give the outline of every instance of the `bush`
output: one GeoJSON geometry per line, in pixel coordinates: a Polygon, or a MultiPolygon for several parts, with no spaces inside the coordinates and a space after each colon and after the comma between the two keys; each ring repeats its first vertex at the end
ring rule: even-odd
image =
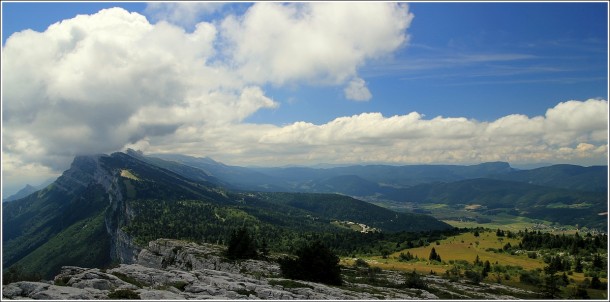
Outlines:
{"type": "Polygon", "coordinates": [[[522,271],[520,274],[520,282],[523,283],[533,285],[540,285],[542,282],[540,275],[536,272],[528,271],[522,271]]]}
{"type": "Polygon", "coordinates": [[[66,276],[54,280],[54,285],[61,286],[67,286],[67,284],[71,279],[71,277],[70,276],[66,276]]]}
{"type": "Polygon", "coordinates": [[[376,282],[378,281],[377,276],[382,272],[381,268],[377,267],[368,267],[364,272],[363,270],[363,275],[365,276],[367,281],[372,282],[376,282]]]}
{"type": "Polygon", "coordinates": [[[291,279],[296,279],[323,283],[333,285],[342,285],[339,263],[339,258],[318,240],[310,245],[306,245],[297,250],[296,255],[297,259],[287,258],[279,259],[280,268],[284,277],[291,279]]]}
{"type": "Polygon", "coordinates": [[[479,284],[482,279],[483,279],[481,274],[478,272],[470,270],[466,270],[464,273],[464,276],[470,280],[471,282],[475,284],[479,284]]]}
{"type": "Polygon", "coordinates": [[[590,297],[586,289],[580,286],[578,286],[572,288],[569,293],[569,298],[572,299],[590,299],[590,297]]]}
{"type": "Polygon", "coordinates": [[[597,276],[593,276],[595,277],[592,277],[591,282],[589,287],[592,289],[602,289],[602,283],[598,277],[597,276]]]}
{"type": "Polygon", "coordinates": [[[185,281],[177,281],[171,284],[171,285],[176,288],[182,291],[184,291],[186,287],[189,283],[185,281]]]}
{"type": "Polygon", "coordinates": [[[124,290],[117,290],[112,292],[108,294],[108,298],[111,299],[117,299],[121,300],[126,299],[140,299],[140,298],[139,294],[131,290],[127,289],[122,289],[124,290]]]}
{"type": "Polygon", "coordinates": [[[369,267],[369,264],[364,260],[359,258],[354,262],[353,266],[356,267],[369,267]]]}
{"type": "Polygon", "coordinates": [[[37,273],[31,273],[25,272],[23,268],[16,265],[11,267],[3,273],[2,279],[2,283],[5,285],[11,283],[22,281],[40,281],[43,277],[37,273]]]}
{"type": "Polygon", "coordinates": [[[399,261],[404,262],[410,261],[414,259],[415,259],[415,257],[407,251],[407,253],[406,254],[402,253],[399,254],[399,261]]]}
{"type": "Polygon", "coordinates": [[[243,227],[238,230],[232,232],[228,245],[226,253],[227,258],[232,260],[241,259],[254,259],[258,256],[256,244],[254,240],[250,235],[245,227],[243,227]]]}
{"type": "Polygon", "coordinates": [[[143,284],[136,279],[128,275],[118,272],[112,272],[112,276],[113,275],[126,282],[134,285],[140,288],[144,287],[144,284],[143,284]]]}
{"type": "Polygon", "coordinates": [[[403,285],[408,288],[426,289],[428,288],[427,284],[420,274],[419,274],[413,270],[413,271],[409,273],[405,273],[405,281],[403,285]]]}

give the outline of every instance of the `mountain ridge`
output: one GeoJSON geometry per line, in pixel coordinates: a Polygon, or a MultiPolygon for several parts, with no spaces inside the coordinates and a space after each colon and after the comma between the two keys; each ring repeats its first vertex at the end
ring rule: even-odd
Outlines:
{"type": "Polygon", "coordinates": [[[271,236],[279,231],[286,234],[305,232],[349,232],[331,223],[339,218],[372,225],[385,231],[450,229],[450,226],[426,215],[397,213],[350,197],[332,194],[320,195],[312,194],[287,196],[286,203],[271,193],[245,193],[229,191],[215,182],[211,175],[192,167],[183,167],[176,163],[145,161],[137,156],[118,152],[108,155],[76,156],[71,166],[55,182],[37,193],[3,205],[3,267],[20,266],[26,271],[37,272],[50,276],[64,265],[103,266],[112,262],[133,263],[144,238],[155,239],[161,237],[195,239],[207,238],[214,241],[223,239],[233,227],[247,222],[249,226],[259,228],[271,236]],[[287,200],[303,199],[315,207],[306,209],[301,203],[291,204],[287,200]],[[367,212],[375,212],[377,216],[366,216],[367,212]],[[347,208],[360,209],[350,213],[347,208]],[[198,235],[189,231],[199,229],[198,235]],[[318,212],[314,208],[324,209],[318,212]]]}

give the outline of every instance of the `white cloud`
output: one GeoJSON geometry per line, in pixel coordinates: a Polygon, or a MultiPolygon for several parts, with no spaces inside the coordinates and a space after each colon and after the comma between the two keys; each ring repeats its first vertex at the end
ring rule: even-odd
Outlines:
{"type": "Polygon", "coordinates": [[[408,5],[392,3],[334,3],[258,3],[253,6],[242,16],[231,16],[223,21],[221,29],[226,45],[231,51],[232,57],[243,77],[252,82],[264,82],[269,81],[276,84],[304,80],[314,83],[329,84],[340,84],[357,75],[357,69],[364,64],[366,60],[389,55],[407,41],[409,37],[404,33],[414,16],[408,12],[408,5]]]}
{"type": "Polygon", "coordinates": [[[357,72],[368,60],[389,55],[408,40],[405,30],[413,18],[404,4],[388,3],[318,3],[256,3],[242,16],[230,16],[222,22],[198,22],[191,32],[163,20],[152,25],[144,16],[117,8],[80,16],[54,24],[43,32],[25,31],[13,34],[6,42],[2,52],[3,154],[3,181],[23,175],[49,175],[65,169],[76,153],[107,153],[133,147],[151,152],[172,152],[211,157],[233,164],[279,165],[324,162],[390,162],[394,163],[451,162],[457,163],[502,160],[525,162],[607,158],[607,100],[567,101],[549,109],[545,116],[533,117],[512,115],[487,123],[462,117],[426,119],[418,113],[385,117],[376,112],[338,118],[321,126],[304,121],[283,126],[244,123],[258,110],[278,108],[279,103],[267,96],[261,87],[265,84],[282,85],[317,84],[345,86],[345,97],[352,100],[370,100],[371,93],[357,72]]]}
{"type": "Polygon", "coordinates": [[[5,153],[2,157],[2,188],[3,192],[2,199],[8,197],[24,187],[27,184],[36,186],[48,180],[59,176],[58,172],[46,166],[44,166],[36,162],[24,162],[20,157],[5,153]]]}
{"type": "Polygon", "coordinates": [[[372,97],[372,95],[366,86],[366,82],[360,78],[356,78],[349,82],[348,86],[344,90],[344,92],[346,99],[357,101],[369,101],[372,97]]]}
{"type": "Polygon", "coordinates": [[[170,135],[185,124],[203,125],[238,122],[261,108],[275,108],[277,104],[265,96],[261,88],[253,85],[247,86],[232,72],[223,66],[208,64],[208,57],[215,55],[214,43],[218,33],[213,25],[205,22],[198,23],[194,32],[188,33],[181,28],[162,21],[152,26],[142,15],[115,8],[101,11],[93,15],[83,15],[51,25],[45,32],[24,31],[10,36],[3,50],[3,128],[4,140],[3,151],[24,157],[55,169],[63,169],[74,154],[85,153],[112,152],[149,137],[170,135]],[[28,148],[21,147],[26,141],[28,148]]]}
{"type": "MultiPolygon", "coordinates": [[[[412,18],[405,4],[385,3],[344,4],[334,3],[255,3],[241,16],[232,15],[223,21],[199,22],[201,16],[213,14],[221,9],[221,5],[213,3],[165,3],[148,5],[146,12],[157,22],[152,25],[143,15],[128,12],[120,8],[106,9],[91,15],[82,15],[53,24],[45,32],[21,31],[8,38],[3,49],[3,127],[4,139],[3,152],[59,170],[65,168],[73,155],[80,153],[112,152],[130,146],[153,144],[158,140],[163,141],[175,133],[194,135],[186,140],[193,142],[229,124],[238,124],[258,110],[265,108],[276,108],[279,104],[266,96],[259,84],[314,83],[341,85],[348,79],[357,79],[357,69],[370,59],[388,55],[407,41],[406,30],[412,18]],[[191,129],[204,130],[195,134],[191,129]]],[[[353,98],[367,99],[368,89],[360,84],[353,98]]]]}
{"type": "Polygon", "coordinates": [[[217,2],[149,2],[144,12],[151,17],[153,21],[166,21],[170,23],[186,27],[191,27],[198,23],[200,18],[214,13],[222,9],[222,7],[227,3],[217,2]]]}
{"type": "Polygon", "coordinates": [[[607,125],[607,101],[589,100],[585,102],[572,102],[578,109],[574,112],[572,107],[567,108],[561,104],[552,109],[543,117],[508,116],[489,123],[461,118],[445,118],[439,117],[427,120],[415,113],[402,116],[384,117],[379,114],[363,114],[347,118],[339,118],[325,125],[296,124],[281,128],[262,137],[261,142],[283,146],[298,144],[322,146],[316,153],[323,154],[325,150],[335,149],[336,158],[321,158],[327,161],[349,159],[359,161],[417,162],[479,162],[497,160],[524,162],[538,160],[561,161],[570,158],[559,152],[559,148],[573,146],[582,155],[599,158],[607,157],[607,152],[604,148],[607,144],[607,125]],[[564,123],[558,123],[554,114],[572,114],[573,119],[564,123]],[[575,123],[583,125],[575,133],[573,127],[575,123]],[[592,137],[593,133],[601,133],[598,138],[592,137]],[[597,121],[596,125],[587,122],[591,120],[597,121]]]}
{"type": "Polygon", "coordinates": [[[528,117],[523,115],[510,115],[491,122],[482,122],[465,118],[438,117],[427,119],[415,112],[404,115],[385,117],[379,113],[368,113],[338,118],[325,124],[318,125],[306,122],[298,122],[283,126],[244,124],[230,124],[226,127],[209,130],[201,128],[179,129],[173,139],[151,144],[150,152],[162,152],[173,147],[179,152],[194,155],[204,155],[233,164],[259,165],[306,164],[324,162],[349,163],[380,162],[401,164],[432,163],[477,163],[489,161],[508,161],[514,163],[543,162],[601,163],[607,161],[607,124],[608,101],[604,100],[570,101],[573,107],[561,103],[547,111],[545,116],[528,117]],[[562,115],[571,114],[577,119],[561,123],[557,121],[556,114],[562,115]],[[581,125],[576,135],[572,135],[574,123],[581,125]],[[200,134],[198,143],[191,140],[195,133],[200,134]],[[596,124],[590,125],[587,120],[596,120],[596,124]]]}

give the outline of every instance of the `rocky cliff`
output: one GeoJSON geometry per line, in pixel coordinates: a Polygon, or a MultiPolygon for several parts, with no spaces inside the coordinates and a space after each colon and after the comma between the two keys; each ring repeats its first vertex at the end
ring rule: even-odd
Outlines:
{"type": "Polygon", "coordinates": [[[109,269],[87,268],[65,266],[53,281],[41,282],[17,282],[2,287],[2,299],[111,299],[137,298],[149,300],[158,299],[210,299],[223,300],[230,299],[317,300],[428,299],[439,299],[438,293],[456,298],[473,299],[513,299],[524,291],[500,285],[471,285],[459,282],[452,282],[433,276],[424,277],[431,290],[409,288],[401,285],[404,281],[401,273],[390,271],[382,271],[378,278],[384,278],[387,286],[373,286],[364,282],[346,282],[341,286],[330,286],[311,282],[290,280],[281,278],[279,267],[275,261],[249,260],[233,262],[222,257],[222,247],[211,245],[202,245],[176,240],[159,239],[149,243],[147,248],[141,250],[133,264],[122,264],[118,267],[109,269]]]}
{"type": "Polygon", "coordinates": [[[94,155],[92,156],[79,156],[75,157],[70,169],[64,172],[56,183],[59,188],[69,191],[73,194],[75,190],[81,190],[90,186],[95,185],[103,187],[104,197],[108,202],[108,208],[105,214],[104,221],[107,233],[110,237],[110,259],[119,263],[134,263],[139,249],[130,236],[121,230],[121,226],[127,225],[131,217],[127,204],[124,199],[120,184],[121,178],[121,170],[103,163],[105,159],[111,158],[106,155],[94,155]]]}

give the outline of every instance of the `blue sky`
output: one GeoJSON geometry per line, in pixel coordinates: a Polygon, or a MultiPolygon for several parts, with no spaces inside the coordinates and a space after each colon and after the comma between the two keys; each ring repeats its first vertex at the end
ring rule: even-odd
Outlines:
{"type": "Polygon", "coordinates": [[[607,163],[608,33],[608,6],[606,2],[488,3],[448,3],[428,2],[367,4],[363,14],[358,5],[294,3],[236,3],[221,5],[119,3],[2,3],[3,62],[10,62],[3,70],[3,128],[16,134],[3,136],[3,173],[10,177],[14,171],[32,171],[31,175],[53,175],[65,169],[74,153],[111,152],[131,147],[150,152],[172,152],[209,157],[232,164],[265,165],[333,163],[447,163],[466,164],[497,160],[521,164],[541,162],[595,164],[607,163]],[[62,52],[65,37],[72,37],[71,52],[62,52]],[[101,13],[102,8],[121,7],[126,10],[101,13]],[[118,73],[113,77],[98,76],[104,70],[118,73]],[[39,89],[24,84],[25,79],[41,85],[39,89]],[[46,30],[53,23],[71,19],[52,29],[46,30]],[[95,60],[101,56],[112,63],[103,64],[95,60]],[[123,70],[113,65],[115,60],[123,62],[123,70]],[[132,18],[128,13],[134,13],[147,19],[132,18]],[[29,28],[42,34],[21,32],[29,28]],[[82,113],[74,120],[71,111],[82,113]],[[82,13],[88,18],[72,19],[82,13]],[[102,28],[102,22],[114,25],[102,28]]]}
{"type": "MultiPolygon", "coordinates": [[[[408,31],[411,36],[411,43],[395,53],[395,61],[377,66],[364,66],[362,74],[374,95],[371,102],[343,107],[341,89],[326,89],[323,95],[304,87],[299,91],[309,100],[327,103],[328,98],[334,98],[332,111],[314,112],[316,122],[326,122],[338,115],[352,115],[360,112],[379,111],[387,115],[402,114],[415,111],[431,116],[465,116],[488,121],[510,114],[519,113],[531,116],[542,115],[549,108],[561,101],[572,99],[582,100],[597,97],[606,98],[608,89],[607,32],[607,4],[599,3],[580,4],[576,3],[412,3],[410,9],[415,17],[408,31]]],[[[294,105],[290,113],[261,111],[259,121],[284,117],[283,123],[298,120],[299,113],[311,111],[302,106],[294,105]]],[[[281,96],[300,98],[287,92],[281,96]]]]}
{"type": "MultiPolygon", "coordinates": [[[[346,105],[340,88],[303,86],[279,89],[270,85],[266,87],[270,94],[283,101],[284,106],[272,111],[259,111],[248,119],[253,122],[270,122],[282,124],[303,120],[321,124],[340,116],[376,111],[388,115],[403,114],[415,111],[431,116],[465,116],[482,120],[492,120],[510,114],[519,113],[531,116],[542,115],[546,110],[559,102],[573,99],[580,100],[599,97],[607,98],[608,85],[607,28],[608,19],[606,3],[573,3],[569,2],[547,3],[453,3],[416,2],[410,4],[410,11],[416,16],[408,30],[411,39],[410,43],[395,53],[395,61],[377,65],[373,61],[362,69],[362,73],[374,94],[373,101],[346,105]],[[320,111],[319,106],[330,107],[320,111]]],[[[44,31],[50,24],[82,14],[91,14],[103,9],[117,6],[146,15],[146,3],[3,3],[3,44],[13,32],[29,29],[44,31]]]]}

